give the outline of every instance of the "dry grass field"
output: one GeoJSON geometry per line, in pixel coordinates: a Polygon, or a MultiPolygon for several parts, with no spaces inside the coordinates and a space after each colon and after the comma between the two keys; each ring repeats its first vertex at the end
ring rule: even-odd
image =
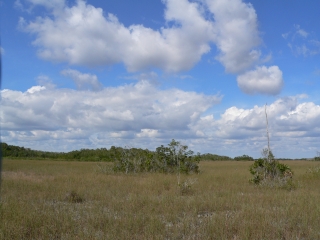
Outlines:
{"type": "MultiPolygon", "coordinates": [[[[320,174],[307,173],[309,168],[314,169],[320,166],[318,162],[298,161],[286,162],[294,172],[294,182],[296,189],[290,191],[283,189],[273,189],[255,186],[249,183],[250,174],[248,169],[251,162],[200,162],[201,173],[196,175],[181,175],[181,181],[190,181],[190,187],[181,191],[177,184],[177,176],[173,174],[146,173],[138,174],[126,174],[103,171],[95,163],[81,162],[10,160],[5,159],[3,165],[0,222],[0,239],[13,239],[320,239],[320,174]]],[[[108,168],[108,163],[102,166],[108,168]]]]}

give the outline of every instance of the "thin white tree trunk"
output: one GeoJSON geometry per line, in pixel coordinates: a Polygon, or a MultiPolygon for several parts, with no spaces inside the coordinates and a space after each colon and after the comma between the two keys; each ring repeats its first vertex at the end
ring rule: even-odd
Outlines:
{"type": "Polygon", "coordinates": [[[267,104],[265,104],[265,109],[266,123],[267,138],[268,142],[268,158],[267,158],[269,162],[269,164],[271,160],[269,159],[270,149],[270,144],[269,133],[268,124],[267,109],[267,104]]]}

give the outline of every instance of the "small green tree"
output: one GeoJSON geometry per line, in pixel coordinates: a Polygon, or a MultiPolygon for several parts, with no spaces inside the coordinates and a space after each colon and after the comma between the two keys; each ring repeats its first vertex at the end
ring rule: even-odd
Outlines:
{"type": "Polygon", "coordinates": [[[256,184],[260,184],[264,182],[282,180],[280,181],[284,183],[288,181],[286,180],[292,179],[293,174],[289,166],[281,163],[276,160],[275,159],[272,152],[267,149],[263,149],[262,154],[264,157],[257,160],[251,165],[249,170],[252,175],[253,175],[252,179],[250,179],[250,181],[256,184]]]}
{"type": "Polygon", "coordinates": [[[288,183],[288,185],[292,186],[291,181],[293,173],[288,165],[283,164],[276,160],[270,148],[268,121],[266,107],[265,105],[266,127],[267,133],[268,147],[262,150],[262,156],[264,157],[257,160],[250,166],[249,170],[253,177],[249,180],[255,184],[272,183],[269,185],[274,186],[280,185],[284,186],[288,183]]]}
{"type": "Polygon", "coordinates": [[[196,173],[200,170],[198,164],[200,160],[200,154],[194,155],[194,151],[188,150],[188,146],[183,145],[179,142],[173,139],[166,147],[162,145],[157,148],[155,152],[152,152],[148,150],[134,149],[135,148],[127,149],[122,149],[120,153],[118,152],[114,154],[115,158],[114,165],[114,171],[119,171],[127,173],[132,172],[158,172],[171,173],[175,172],[192,173],[192,172],[196,173]]]}
{"type": "Polygon", "coordinates": [[[168,147],[165,147],[162,145],[156,149],[157,157],[159,161],[163,163],[163,167],[167,169],[166,171],[173,172],[177,171],[187,173],[194,172],[198,172],[199,168],[198,164],[200,160],[200,154],[194,155],[194,151],[188,150],[188,146],[184,145],[183,145],[179,142],[173,139],[172,140],[168,145],[168,147]]]}

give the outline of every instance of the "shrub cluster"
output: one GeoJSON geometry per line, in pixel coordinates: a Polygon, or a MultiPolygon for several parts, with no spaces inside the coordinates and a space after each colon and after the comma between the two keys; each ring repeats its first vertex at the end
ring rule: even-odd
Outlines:
{"type": "Polygon", "coordinates": [[[270,182],[276,183],[282,185],[284,185],[290,182],[292,178],[293,174],[293,173],[288,165],[280,163],[279,161],[275,160],[273,153],[267,149],[264,149],[263,152],[264,158],[261,158],[255,161],[250,167],[250,173],[254,176],[249,180],[253,183],[258,184],[272,183],[270,182]]]}
{"type": "Polygon", "coordinates": [[[247,155],[244,155],[236,157],[233,159],[236,161],[253,161],[255,160],[251,157],[247,155]]]}
{"type": "Polygon", "coordinates": [[[199,173],[199,168],[198,164],[200,160],[200,154],[194,155],[194,151],[188,150],[188,146],[182,145],[177,141],[173,139],[170,144],[166,147],[162,145],[157,148],[155,152],[152,152],[148,150],[140,151],[135,150],[137,149],[123,149],[116,157],[113,170],[117,172],[123,172],[127,173],[132,172],[156,172],[171,173],[175,172],[192,173],[199,173]]]}

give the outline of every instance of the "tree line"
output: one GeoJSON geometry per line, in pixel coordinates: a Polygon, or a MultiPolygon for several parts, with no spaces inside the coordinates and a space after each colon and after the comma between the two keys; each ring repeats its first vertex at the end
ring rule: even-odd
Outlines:
{"type": "MultiPolygon", "coordinates": [[[[80,161],[99,161],[112,162],[122,156],[126,151],[127,153],[129,149],[120,147],[111,146],[110,149],[105,148],[91,149],[84,149],[76,150],[68,152],[56,152],[33,150],[28,148],[11,145],[3,142],[1,144],[2,156],[7,158],[30,159],[48,159],[57,160],[80,161]]],[[[221,161],[244,161],[253,160],[253,158],[246,155],[241,156],[233,158],[226,156],[216,155],[218,154],[205,153],[207,154],[197,154],[200,160],[221,161]]],[[[141,156],[151,155],[157,152],[159,153],[160,149],[163,150],[162,144],[156,151],[152,151],[145,149],[135,148],[131,148],[130,147],[130,151],[141,156]]]]}

